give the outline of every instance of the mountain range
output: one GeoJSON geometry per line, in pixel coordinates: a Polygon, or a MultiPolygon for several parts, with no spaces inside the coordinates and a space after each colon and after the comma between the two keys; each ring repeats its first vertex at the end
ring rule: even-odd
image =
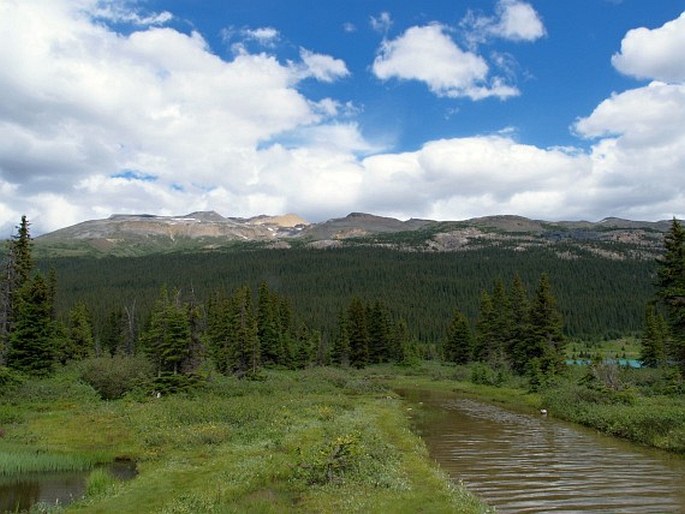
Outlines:
{"type": "Polygon", "coordinates": [[[201,211],[179,216],[133,215],[113,215],[105,219],[87,221],[40,236],[35,239],[37,254],[44,256],[111,255],[128,256],[181,251],[207,251],[246,246],[285,249],[293,247],[330,248],[355,245],[373,245],[408,251],[465,251],[491,245],[501,246],[516,251],[524,251],[532,246],[546,246],[555,250],[560,257],[571,259],[586,251],[608,258],[653,258],[660,250],[664,233],[670,227],[670,221],[649,222],[607,218],[598,222],[576,221],[544,221],[509,215],[490,216],[459,221],[440,221],[421,219],[402,220],[363,213],[356,213],[318,223],[310,223],[296,214],[273,216],[262,215],[250,218],[225,217],[213,211],[201,211]]]}

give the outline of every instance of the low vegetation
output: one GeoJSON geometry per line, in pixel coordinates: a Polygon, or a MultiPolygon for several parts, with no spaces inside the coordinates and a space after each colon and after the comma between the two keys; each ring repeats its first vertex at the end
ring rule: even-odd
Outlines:
{"type": "MultiPolygon", "coordinates": [[[[470,494],[451,483],[429,460],[422,440],[411,432],[402,401],[366,372],[317,367],[299,371],[266,371],[255,381],[214,375],[201,386],[188,392],[155,398],[136,388],[117,401],[100,400],[93,388],[83,385],[76,370],[66,368],[47,378],[33,378],[3,396],[6,436],[0,440],[0,455],[49,455],[63,462],[97,463],[118,458],[136,459],[140,474],[134,481],[120,482],[98,469],[88,477],[86,498],[65,508],[69,512],[295,512],[485,512],[488,508],[470,494]]],[[[16,471],[9,468],[1,461],[0,473],[16,471]]]]}

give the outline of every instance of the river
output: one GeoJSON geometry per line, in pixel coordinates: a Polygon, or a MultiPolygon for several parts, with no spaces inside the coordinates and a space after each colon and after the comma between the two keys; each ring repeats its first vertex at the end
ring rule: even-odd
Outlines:
{"type": "Polygon", "coordinates": [[[589,513],[685,513],[685,459],[662,452],[649,450],[546,416],[517,413],[448,393],[417,391],[401,391],[402,395],[412,403],[414,425],[427,444],[430,454],[451,477],[503,513],[589,513]]]}

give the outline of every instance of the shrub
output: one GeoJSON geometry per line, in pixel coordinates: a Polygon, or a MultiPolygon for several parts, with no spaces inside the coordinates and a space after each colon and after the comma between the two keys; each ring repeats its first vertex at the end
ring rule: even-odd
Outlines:
{"type": "Polygon", "coordinates": [[[80,364],[80,378],[96,390],[103,399],[118,399],[128,392],[147,383],[152,375],[152,367],[144,357],[127,357],[116,356],[84,359],[80,364]]]}

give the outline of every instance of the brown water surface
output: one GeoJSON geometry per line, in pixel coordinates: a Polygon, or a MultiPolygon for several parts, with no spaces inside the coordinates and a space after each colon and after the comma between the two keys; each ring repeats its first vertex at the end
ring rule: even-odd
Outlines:
{"type": "Polygon", "coordinates": [[[402,395],[413,403],[415,427],[427,444],[430,454],[455,481],[459,481],[502,513],[588,512],[609,513],[685,513],[685,459],[660,452],[641,448],[550,417],[516,413],[452,394],[420,391],[401,391],[402,395]]]}

